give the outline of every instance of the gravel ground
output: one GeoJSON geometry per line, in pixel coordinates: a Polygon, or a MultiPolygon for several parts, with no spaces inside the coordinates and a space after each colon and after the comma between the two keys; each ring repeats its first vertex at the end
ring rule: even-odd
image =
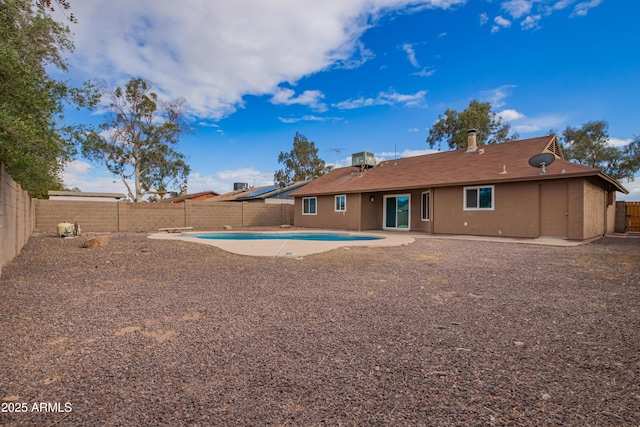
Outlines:
{"type": "Polygon", "coordinates": [[[85,238],[60,239],[50,235],[35,235],[11,264],[4,268],[0,282],[0,426],[139,426],[143,425],[364,426],[574,425],[579,426],[638,426],[640,422],[640,239],[608,237],[574,248],[442,239],[422,239],[403,247],[340,249],[299,259],[253,258],[230,254],[208,245],[147,239],[145,234],[109,234],[110,243],[103,248],[82,249],[85,238]]]}

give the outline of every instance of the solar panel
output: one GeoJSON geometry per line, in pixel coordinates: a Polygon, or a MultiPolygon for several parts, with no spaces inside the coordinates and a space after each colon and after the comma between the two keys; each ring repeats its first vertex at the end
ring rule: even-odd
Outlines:
{"type": "Polygon", "coordinates": [[[278,188],[279,187],[273,186],[268,186],[268,187],[256,190],[248,195],[244,197],[256,197],[263,194],[270,192],[278,188]]]}

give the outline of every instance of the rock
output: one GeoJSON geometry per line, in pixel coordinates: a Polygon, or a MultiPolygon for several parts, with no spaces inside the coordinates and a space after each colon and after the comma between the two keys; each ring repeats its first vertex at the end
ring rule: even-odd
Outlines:
{"type": "Polygon", "coordinates": [[[88,248],[103,247],[107,245],[109,240],[107,235],[100,235],[88,239],[84,242],[83,246],[84,248],[88,248]]]}
{"type": "Polygon", "coordinates": [[[551,396],[549,394],[545,393],[542,395],[542,399],[545,400],[550,400],[551,398],[551,396]]]}
{"type": "Polygon", "coordinates": [[[437,325],[436,328],[440,330],[445,330],[446,328],[446,326],[442,325],[437,325]]]}
{"type": "Polygon", "coordinates": [[[1,400],[4,402],[16,402],[21,399],[19,398],[21,397],[14,395],[10,395],[5,397],[1,400]]]}
{"type": "Polygon", "coordinates": [[[520,341],[514,341],[513,344],[518,347],[520,347],[524,346],[524,343],[520,341]]]}
{"type": "Polygon", "coordinates": [[[229,225],[225,225],[221,228],[224,230],[231,230],[232,228],[233,227],[229,225]]]}

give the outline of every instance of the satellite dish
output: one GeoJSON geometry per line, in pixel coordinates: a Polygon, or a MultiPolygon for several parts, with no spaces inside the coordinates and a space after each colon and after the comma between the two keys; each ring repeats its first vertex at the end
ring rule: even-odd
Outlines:
{"type": "Polygon", "coordinates": [[[553,163],[555,159],[554,155],[550,153],[541,153],[531,157],[528,162],[530,166],[542,169],[541,174],[546,174],[546,167],[553,163]]]}

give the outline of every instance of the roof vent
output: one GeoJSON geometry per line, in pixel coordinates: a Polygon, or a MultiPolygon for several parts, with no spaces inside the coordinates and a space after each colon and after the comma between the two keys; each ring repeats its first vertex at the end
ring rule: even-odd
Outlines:
{"type": "Polygon", "coordinates": [[[376,161],[373,153],[369,152],[361,152],[357,153],[352,153],[352,166],[361,167],[376,167],[376,161]]]}

